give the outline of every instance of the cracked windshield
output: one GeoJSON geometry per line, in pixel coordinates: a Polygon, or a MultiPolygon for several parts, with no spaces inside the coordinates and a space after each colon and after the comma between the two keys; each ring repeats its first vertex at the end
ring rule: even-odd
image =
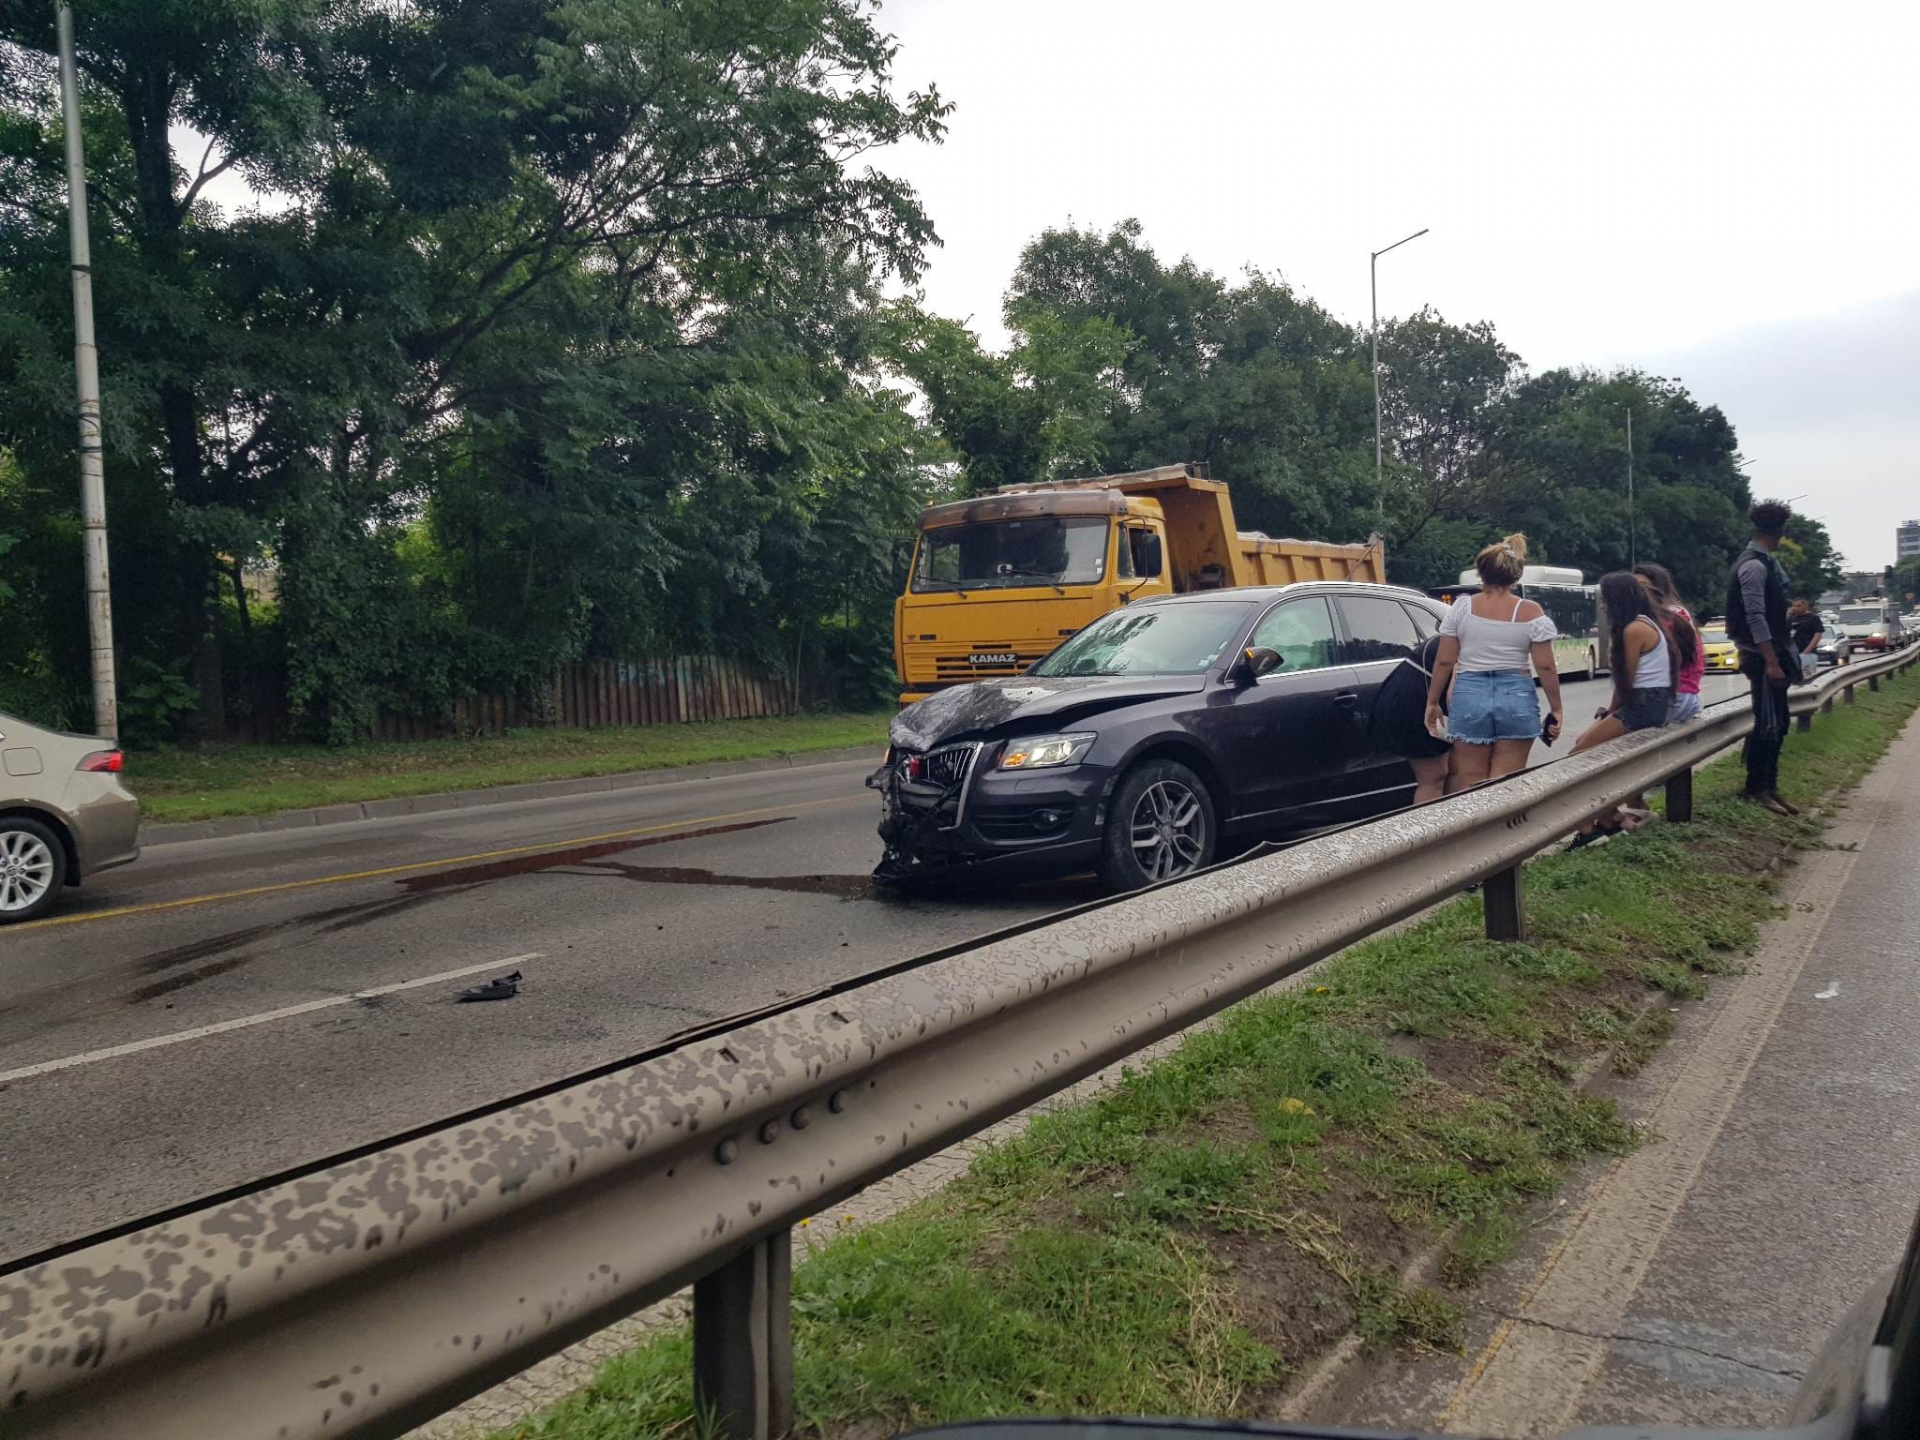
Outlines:
{"type": "Polygon", "coordinates": [[[1913,5],[1627,0],[1598,17],[1517,3],[1174,0],[0,0],[0,1436],[478,1440],[885,1440],[953,1426],[980,1440],[1170,1440],[1202,1431],[1539,1439],[1586,1434],[1920,1436],[1920,994],[1912,964],[1920,920],[1920,541],[1911,401],[1920,388],[1920,201],[1911,182],[1913,5]]]}

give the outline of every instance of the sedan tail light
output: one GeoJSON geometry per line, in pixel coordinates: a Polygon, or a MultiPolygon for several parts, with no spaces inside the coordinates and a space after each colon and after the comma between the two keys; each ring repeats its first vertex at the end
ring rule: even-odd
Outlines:
{"type": "Polygon", "coordinates": [[[77,768],[82,772],[121,773],[124,768],[124,753],[118,749],[95,752],[84,757],[77,768]]]}

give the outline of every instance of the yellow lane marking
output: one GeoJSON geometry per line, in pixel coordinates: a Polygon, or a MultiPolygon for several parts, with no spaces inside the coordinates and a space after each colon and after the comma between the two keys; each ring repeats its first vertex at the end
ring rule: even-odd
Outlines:
{"type": "Polygon", "coordinates": [[[550,850],[557,850],[752,817],[844,805],[863,800],[865,796],[850,796],[684,819],[642,827],[332,875],[276,883],[195,896],[54,917],[9,927],[9,933],[146,914],[233,900],[505,858],[550,850]]]}

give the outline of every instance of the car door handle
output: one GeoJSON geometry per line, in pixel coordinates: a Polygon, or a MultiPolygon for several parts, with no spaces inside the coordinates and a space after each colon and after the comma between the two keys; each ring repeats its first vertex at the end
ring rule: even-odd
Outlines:
{"type": "Polygon", "coordinates": [[[1357,703],[1358,696],[1357,692],[1349,691],[1335,694],[1332,698],[1334,704],[1344,707],[1350,707],[1357,703]]]}

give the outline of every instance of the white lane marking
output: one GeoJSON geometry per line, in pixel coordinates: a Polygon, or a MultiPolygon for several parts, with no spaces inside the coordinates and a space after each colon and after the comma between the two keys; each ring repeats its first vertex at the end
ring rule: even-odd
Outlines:
{"type": "Polygon", "coordinates": [[[29,1078],[144,1051],[171,1046],[353,1002],[442,983],[493,970],[507,969],[543,957],[539,951],[454,969],[414,979],[319,999],[156,1037],[72,1055],[0,1073],[0,1083],[29,1078]]]}

